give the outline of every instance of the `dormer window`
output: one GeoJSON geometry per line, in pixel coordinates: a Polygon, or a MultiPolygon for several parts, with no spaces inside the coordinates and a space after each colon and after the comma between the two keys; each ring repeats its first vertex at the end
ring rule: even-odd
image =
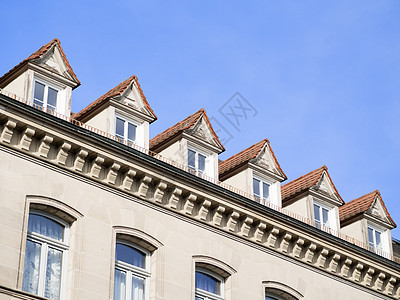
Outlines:
{"type": "Polygon", "coordinates": [[[329,224],[329,210],[327,207],[323,207],[322,205],[314,203],[314,218],[316,223],[323,226],[330,227],[329,224]]]}
{"type": "Polygon", "coordinates": [[[115,126],[116,130],[115,135],[123,141],[127,141],[129,146],[130,145],[136,142],[137,134],[137,124],[123,117],[119,116],[116,117],[116,122],[115,126]]]}
{"type": "Polygon", "coordinates": [[[258,178],[253,178],[253,194],[257,201],[258,200],[269,201],[269,194],[270,184],[258,178]]]}
{"type": "Polygon", "coordinates": [[[382,250],[383,246],[382,245],[382,231],[370,226],[368,226],[368,234],[369,246],[373,248],[377,248],[382,250]]]}
{"type": "Polygon", "coordinates": [[[206,166],[207,156],[205,153],[201,153],[197,150],[192,149],[194,148],[189,148],[188,151],[188,158],[187,162],[189,171],[194,174],[202,175],[206,173],[206,166]]]}
{"type": "Polygon", "coordinates": [[[33,101],[34,106],[42,108],[47,110],[57,111],[57,102],[58,94],[59,90],[53,86],[48,85],[50,84],[45,83],[42,81],[35,80],[34,82],[34,86],[33,101]]]}

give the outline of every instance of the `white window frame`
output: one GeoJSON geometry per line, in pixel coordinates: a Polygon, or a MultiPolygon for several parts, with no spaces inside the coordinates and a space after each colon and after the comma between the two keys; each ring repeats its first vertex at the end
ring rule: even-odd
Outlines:
{"type": "Polygon", "coordinates": [[[225,282],[224,278],[223,278],[215,273],[208,270],[204,268],[197,268],[196,267],[195,272],[200,272],[208,275],[214,278],[220,282],[220,295],[214,294],[204,290],[197,288],[195,288],[195,298],[199,297],[203,300],[224,300],[224,294],[225,285],[224,287],[225,282]]]}
{"type": "MultiPolygon", "coordinates": [[[[135,244],[122,240],[117,240],[115,246],[115,261],[114,268],[122,271],[126,273],[125,290],[126,294],[125,295],[125,300],[131,300],[132,298],[131,289],[132,291],[132,276],[140,277],[144,279],[145,281],[144,297],[143,300],[149,300],[150,284],[151,273],[150,270],[150,256],[151,256],[149,251],[135,244]],[[136,249],[145,254],[145,268],[141,268],[121,261],[116,261],[116,244],[122,244],[132,248],[136,249]]],[[[118,299],[112,299],[115,300],[120,300],[118,299]]],[[[114,272],[115,275],[115,269],[114,272]]]]}
{"type": "Polygon", "coordinates": [[[116,137],[120,139],[125,143],[129,145],[134,144],[144,147],[143,146],[142,127],[141,129],[142,124],[136,121],[121,114],[116,113],[115,115],[114,122],[114,133],[116,137]],[[128,132],[128,125],[129,123],[135,126],[136,128],[135,137],[135,141],[132,141],[127,138],[128,132]],[[120,119],[124,121],[124,136],[122,137],[118,135],[117,134],[117,119],[120,119]]]}
{"type": "MultiPolygon", "coordinates": [[[[61,109],[60,102],[60,98],[61,99],[60,95],[62,92],[62,88],[47,81],[40,78],[34,77],[32,89],[32,105],[36,106],[37,104],[34,103],[34,99],[36,82],[44,85],[45,86],[43,100],[43,109],[47,111],[48,107],[47,108],[48,104],[47,102],[48,98],[48,89],[49,87],[57,91],[56,107],[54,111],[61,114],[66,113],[61,109]]],[[[49,108],[49,109],[53,111],[54,110],[49,108]]]]}
{"type": "Polygon", "coordinates": [[[368,222],[367,225],[367,242],[369,247],[373,247],[375,251],[375,249],[385,252],[389,252],[387,248],[388,248],[387,238],[387,234],[386,229],[383,229],[375,225],[368,222]],[[376,245],[376,237],[375,233],[379,231],[381,240],[381,245],[379,246],[376,245]],[[372,229],[373,231],[373,246],[370,245],[369,234],[369,229],[372,229]]]}
{"type": "MultiPolygon", "coordinates": [[[[57,250],[62,251],[61,274],[60,289],[60,299],[62,300],[66,298],[66,277],[68,255],[69,245],[69,224],[61,219],[57,218],[52,215],[42,211],[34,210],[30,210],[28,218],[31,214],[35,214],[41,216],[46,217],[64,226],[64,241],[62,242],[53,239],[35,232],[31,232],[27,231],[27,241],[29,240],[33,242],[41,244],[41,256],[40,260],[39,271],[38,296],[44,297],[45,287],[46,270],[47,260],[47,256],[49,248],[54,248],[57,250]]],[[[25,247],[26,250],[26,244],[25,247]]]]}
{"type": "Polygon", "coordinates": [[[337,230],[336,221],[335,208],[327,205],[319,201],[313,200],[312,206],[313,218],[315,224],[320,224],[320,229],[323,230],[331,229],[336,231],[337,230]],[[314,211],[314,207],[315,205],[319,206],[320,214],[321,219],[323,215],[322,213],[322,209],[324,209],[328,210],[328,220],[327,225],[324,225],[322,220],[319,222],[316,221],[316,217],[314,211]]]}
{"type": "Polygon", "coordinates": [[[252,193],[255,198],[257,197],[261,204],[262,201],[264,205],[266,202],[272,203],[272,196],[271,198],[272,186],[273,184],[269,181],[264,178],[261,177],[254,174],[253,175],[251,184],[252,192],[252,193]],[[259,185],[260,195],[258,196],[255,195],[254,188],[254,179],[260,181],[259,185]],[[267,184],[269,186],[268,191],[268,198],[264,199],[263,196],[263,191],[264,193],[263,187],[263,183],[267,184]]]}
{"type": "Polygon", "coordinates": [[[186,153],[186,164],[188,168],[188,169],[190,173],[191,167],[189,167],[189,150],[195,152],[195,175],[202,176],[200,175],[205,175],[211,177],[210,171],[211,167],[211,155],[191,145],[188,145],[186,153]],[[198,164],[199,164],[198,160],[198,156],[199,154],[205,157],[205,169],[203,173],[200,172],[198,168],[198,164]]]}

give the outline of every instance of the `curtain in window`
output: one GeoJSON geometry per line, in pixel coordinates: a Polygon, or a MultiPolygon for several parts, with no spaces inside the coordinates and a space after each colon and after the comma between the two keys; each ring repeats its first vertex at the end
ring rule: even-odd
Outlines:
{"type": "Polygon", "coordinates": [[[132,296],[133,296],[132,300],[144,300],[144,291],[145,281],[143,278],[135,277],[137,276],[132,276],[132,296]]]}
{"type": "Polygon", "coordinates": [[[196,288],[215,294],[219,294],[220,293],[219,288],[219,280],[216,279],[211,276],[208,275],[200,272],[196,272],[196,288]]]}
{"type": "Polygon", "coordinates": [[[126,290],[126,285],[125,287],[126,281],[126,276],[125,272],[115,269],[114,282],[114,300],[125,300],[126,290]]]}
{"type": "Polygon", "coordinates": [[[59,241],[63,241],[63,238],[64,226],[46,217],[34,214],[30,214],[28,224],[28,231],[37,233],[48,237],[59,241]]]}
{"type": "Polygon", "coordinates": [[[48,252],[47,263],[45,283],[45,297],[52,299],[60,299],[61,270],[62,262],[62,251],[50,248],[49,248],[48,252]]]}
{"type": "Polygon", "coordinates": [[[37,243],[27,240],[26,247],[25,260],[24,267],[23,286],[23,290],[30,293],[37,294],[38,292],[39,273],[41,253],[41,244],[37,243]]]}

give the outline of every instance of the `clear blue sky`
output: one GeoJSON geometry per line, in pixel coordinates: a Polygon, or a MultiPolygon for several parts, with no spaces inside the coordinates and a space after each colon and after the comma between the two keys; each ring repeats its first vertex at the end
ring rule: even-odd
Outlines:
{"type": "MultiPolygon", "coordinates": [[[[72,108],[75,113],[131,75],[136,74],[147,98],[159,119],[151,125],[151,138],[202,107],[230,133],[231,139],[225,144],[227,151],[219,157],[224,159],[267,137],[289,181],[325,164],[339,192],[346,202],[379,188],[394,220],[400,225],[400,132],[400,1],[353,0],[335,1],[173,1],[38,1],[8,1],[2,4],[0,19],[2,23],[0,73],[3,74],[51,39],[59,38],[69,61],[83,85],[73,91],[72,108]],[[219,111],[235,92],[239,92],[257,112],[240,119],[240,125],[235,128],[219,111]]],[[[393,237],[400,238],[400,229],[392,231],[393,237]]]]}

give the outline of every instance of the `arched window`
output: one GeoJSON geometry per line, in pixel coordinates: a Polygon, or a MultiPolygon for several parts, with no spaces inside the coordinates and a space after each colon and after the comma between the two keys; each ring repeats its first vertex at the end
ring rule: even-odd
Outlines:
{"type": "Polygon", "coordinates": [[[205,269],[197,268],[195,274],[195,300],[205,300],[224,299],[223,296],[224,286],[223,288],[224,282],[223,278],[205,269]]]}
{"type": "Polygon", "coordinates": [[[38,212],[32,211],[29,215],[24,267],[23,282],[22,289],[27,292],[51,299],[58,299],[62,298],[62,294],[63,280],[65,271],[66,259],[68,248],[68,224],[42,212],[38,212]]]}
{"type": "Polygon", "coordinates": [[[265,300],[299,300],[304,298],[302,294],[289,286],[285,284],[279,282],[273,281],[264,281],[263,285],[265,289],[265,300]]]}
{"type": "Polygon", "coordinates": [[[135,245],[122,241],[117,241],[116,245],[116,249],[114,281],[114,300],[144,300],[148,299],[148,289],[150,274],[149,270],[150,258],[149,252],[135,245]]]}

